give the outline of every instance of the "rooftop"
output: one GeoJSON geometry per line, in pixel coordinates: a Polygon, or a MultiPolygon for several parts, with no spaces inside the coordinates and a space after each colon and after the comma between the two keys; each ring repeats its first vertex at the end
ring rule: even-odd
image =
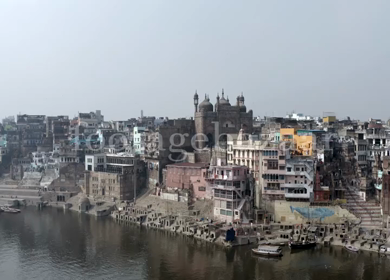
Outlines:
{"type": "Polygon", "coordinates": [[[166,166],[175,167],[187,167],[200,168],[204,168],[209,166],[209,164],[201,163],[195,163],[181,162],[183,163],[170,164],[166,166]]]}

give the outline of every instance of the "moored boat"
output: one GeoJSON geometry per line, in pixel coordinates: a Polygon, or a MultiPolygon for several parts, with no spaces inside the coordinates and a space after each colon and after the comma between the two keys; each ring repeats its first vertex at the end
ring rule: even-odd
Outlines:
{"type": "Polygon", "coordinates": [[[279,246],[267,246],[261,245],[257,248],[255,249],[251,249],[254,254],[266,256],[273,257],[279,257],[283,255],[282,252],[282,248],[279,246]]]}
{"type": "Polygon", "coordinates": [[[292,249],[302,249],[311,248],[316,246],[316,242],[314,241],[301,241],[303,242],[290,241],[289,243],[289,247],[292,249]]]}
{"type": "Polygon", "coordinates": [[[1,208],[0,206],[0,209],[6,213],[20,213],[20,210],[19,209],[11,208],[6,206],[2,206],[1,208]]]}
{"type": "Polygon", "coordinates": [[[351,245],[345,245],[344,248],[350,251],[354,252],[358,252],[359,250],[359,249],[351,245]]]}

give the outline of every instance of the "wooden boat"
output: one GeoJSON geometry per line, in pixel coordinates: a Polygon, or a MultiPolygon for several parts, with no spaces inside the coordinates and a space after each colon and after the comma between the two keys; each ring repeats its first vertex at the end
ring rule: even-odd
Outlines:
{"type": "Polygon", "coordinates": [[[282,252],[282,248],[279,246],[268,246],[260,245],[258,248],[254,249],[252,249],[252,252],[257,255],[261,255],[271,257],[279,257],[283,255],[282,252]]]}
{"type": "Polygon", "coordinates": [[[358,252],[359,250],[359,249],[351,245],[345,245],[344,248],[350,251],[354,252],[358,252]]]}
{"type": "Polygon", "coordinates": [[[314,241],[301,241],[303,242],[290,241],[289,244],[290,249],[303,249],[312,248],[316,246],[316,242],[314,241]]]}

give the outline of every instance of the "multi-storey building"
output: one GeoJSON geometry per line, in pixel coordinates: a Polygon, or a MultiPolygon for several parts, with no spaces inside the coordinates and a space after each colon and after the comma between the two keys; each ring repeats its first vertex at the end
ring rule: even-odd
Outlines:
{"type": "Polygon", "coordinates": [[[285,183],[285,172],[286,160],[291,155],[284,150],[285,145],[280,145],[276,143],[268,141],[259,141],[257,137],[252,135],[249,136],[248,140],[241,140],[240,135],[237,140],[229,140],[227,154],[228,160],[228,164],[233,164],[247,166],[253,175],[255,182],[255,206],[259,208],[261,207],[261,199],[262,195],[269,196],[275,199],[284,199],[284,189],[281,188],[280,184],[285,183]]]}
{"type": "Polygon", "coordinates": [[[306,157],[292,157],[286,160],[286,168],[284,177],[285,183],[281,185],[281,189],[284,189],[285,193],[284,195],[287,200],[314,200],[313,193],[314,188],[315,168],[313,159],[306,157]]]}
{"type": "Polygon", "coordinates": [[[314,168],[312,156],[296,156],[292,155],[293,141],[283,141],[279,143],[268,141],[259,141],[256,136],[250,135],[248,139],[242,140],[244,138],[239,134],[237,140],[229,140],[227,154],[229,164],[244,165],[248,167],[254,178],[255,182],[255,206],[261,208],[261,199],[264,198],[273,200],[278,199],[301,200],[309,200],[311,193],[313,193],[314,168]]]}
{"type": "Polygon", "coordinates": [[[96,132],[98,127],[104,122],[104,116],[102,115],[100,110],[96,110],[96,112],[84,113],[79,113],[77,120],[77,125],[83,127],[83,132],[85,136],[87,136],[96,132]]]}
{"type": "Polygon", "coordinates": [[[37,147],[43,143],[45,135],[46,130],[45,119],[45,115],[17,115],[17,127],[20,132],[21,140],[21,151],[24,156],[26,156],[32,152],[37,151],[37,147]]]}
{"type": "Polygon", "coordinates": [[[145,127],[134,127],[133,130],[133,146],[135,154],[137,154],[144,155],[145,153],[145,127]]]}
{"type": "Polygon", "coordinates": [[[58,129],[63,125],[61,124],[65,124],[68,128],[69,126],[70,121],[68,116],[47,116],[45,121],[46,125],[46,135],[48,135],[51,133],[61,132],[63,131],[58,129]]]}
{"type": "Polygon", "coordinates": [[[206,178],[209,183],[210,188],[213,190],[214,210],[214,218],[227,223],[232,223],[236,221],[247,222],[253,217],[251,211],[253,208],[253,187],[248,177],[249,170],[246,166],[228,165],[211,165],[207,172],[206,178]]]}
{"type": "Polygon", "coordinates": [[[137,194],[145,185],[146,180],[145,171],[145,164],[136,157],[124,154],[97,154],[86,156],[85,190],[85,194],[105,199],[122,200],[130,201],[134,199],[137,194]]]}

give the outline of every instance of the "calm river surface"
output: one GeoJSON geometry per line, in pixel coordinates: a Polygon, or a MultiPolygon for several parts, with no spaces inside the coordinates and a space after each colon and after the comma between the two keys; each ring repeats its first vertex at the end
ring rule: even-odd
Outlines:
{"type": "Polygon", "coordinates": [[[0,213],[0,279],[139,279],[150,279],[173,280],[177,279],[194,280],[205,279],[220,280],[238,279],[242,280],[259,279],[315,279],[338,280],[361,279],[390,279],[390,257],[380,257],[375,253],[361,252],[357,254],[351,253],[339,248],[317,248],[292,254],[285,247],[285,254],[281,260],[269,260],[251,256],[250,247],[225,249],[203,242],[166,232],[142,228],[132,225],[121,225],[109,218],[97,218],[73,212],[65,212],[61,209],[49,208],[41,210],[32,207],[23,209],[21,214],[0,213]]]}

